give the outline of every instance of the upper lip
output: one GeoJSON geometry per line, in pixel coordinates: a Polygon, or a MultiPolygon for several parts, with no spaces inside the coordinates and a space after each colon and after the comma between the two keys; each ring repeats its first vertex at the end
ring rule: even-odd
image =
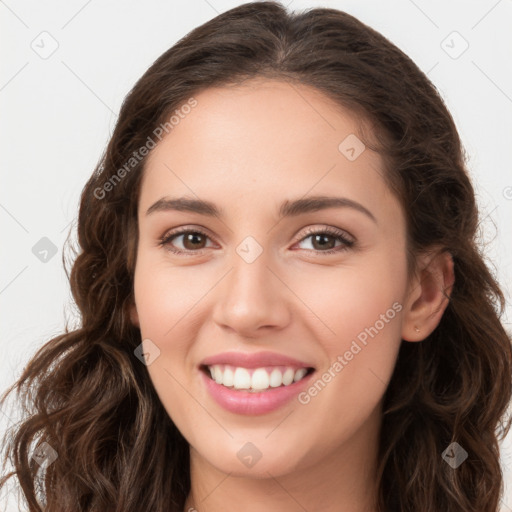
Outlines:
{"type": "Polygon", "coordinates": [[[311,364],[277,353],[268,351],[262,351],[254,353],[232,352],[226,352],[214,355],[203,360],[200,365],[211,366],[217,364],[226,364],[237,367],[250,368],[257,368],[269,366],[289,366],[299,368],[314,368],[311,364]]]}

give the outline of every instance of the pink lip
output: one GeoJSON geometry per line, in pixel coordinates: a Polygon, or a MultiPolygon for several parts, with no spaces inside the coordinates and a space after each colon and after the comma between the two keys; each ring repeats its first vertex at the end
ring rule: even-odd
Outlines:
{"type": "Polygon", "coordinates": [[[211,366],[217,364],[227,364],[233,366],[247,368],[257,368],[271,366],[290,366],[296,369],[313,367],[313,365],[300,361],[296,359],[273,352],[267,351],[253,353],[231,352],[226,352],[209,357],[202,361],[201,365],[211,366]]]}
{"type": "Polygon", "coordinates": [[[299,381],[293,383],[288,386],[282,386],[254,393],[253,392],[231,389],[217,383],[207,375],[204,371],[200,371],[201,377],[209,393],[216,402],[225,409],[236,414],[253,415],[265,414],[273,411],[284,405],[288,402],[310,383],[312,376],[317,372],[312,372],[299,381]]]}

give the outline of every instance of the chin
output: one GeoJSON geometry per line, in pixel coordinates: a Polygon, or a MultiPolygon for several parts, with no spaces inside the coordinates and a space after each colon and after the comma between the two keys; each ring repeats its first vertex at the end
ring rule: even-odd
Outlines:
{"type": "Polygon", "coordinates": [[[261,443],[247,441],[241,442],[230,439],[229,446],[217,444],[217,450],[212,452],[211,445],[204,451],[195,450],[197,456],[207,460],[207,462],[221,472],[232,476],[245,478],[249,477],[260,479],[285,475],[294,471],[300,466],[301,458],[296,446],[291,446],[287,449],[281,445],[279,449],[269,446],[268,441],[265,446],[261,443]]]}

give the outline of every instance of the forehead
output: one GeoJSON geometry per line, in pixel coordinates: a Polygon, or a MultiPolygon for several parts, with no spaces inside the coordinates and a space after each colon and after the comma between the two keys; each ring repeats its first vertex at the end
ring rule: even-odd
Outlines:
{"type": "MultiPolygon", "coordinates": [[[[305,151],[310,151],[312,145],[320,143],[318,149],[329,154],[337,154],[341,136],[352,134],[357,137],[360,127],[364,121],[326,96],[321,92],[309,86],[274,80],[265,80],[260,78],[248,81],[241,85],[233,85],[211,88],[202,91],[194,96],[196,104],[193,108],[188,108],[187,114],[173,117],[173,127],[171,132],[150,156],[150,161],[165,148],[174,147],[186,141],[188,148],[208,145],[209,149],[216,154],[227,148],[231,150],[230,158],[233,159],[241,153],[250,154],[254,152],[261,158],[272,151],[290,149],[296,154],[302,146],[305,151]],[[193,140],[190,138],[192,130],[194,134],[193,140]]],[[[374,155],[375,164],[379,159],[374,155]]]]}
{"type": "Polygon", "coordinates": [[[224,204],[230,200],[235,207],[235,198],[246,198],[246,208],[251,204],[261,207],[267,202],[278,203],[285,197],[301,197],[308,194],[321,195],[345,195],[365,203],[392,199],[383,177],[383,163],[380,156],[364,146],[359,137],[362,120],[312,87],[279,81],[258,79],[247,82],[242,85],[210,88],[193,96],[197,104],[179,117],[179,121],[149,155],[145,167],[139,204],[142,210],[164,195],[180,196],[193,195],[224,204]]]}

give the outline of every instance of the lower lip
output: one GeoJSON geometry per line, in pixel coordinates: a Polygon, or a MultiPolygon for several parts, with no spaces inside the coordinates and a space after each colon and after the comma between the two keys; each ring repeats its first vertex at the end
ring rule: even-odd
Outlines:
{"type": "Polygon", "coordinates": [[[306,386],[315,372],[309,374],[299,381],[287,386],[282,386],[259,392],[251,392],[231,389],[217,383],[200,370],[201,375],[207,389],[215,401],[221,406],[227,410],[236,414],[255,415],[263,414],[271,412],[286,404],[306,386]]]}

